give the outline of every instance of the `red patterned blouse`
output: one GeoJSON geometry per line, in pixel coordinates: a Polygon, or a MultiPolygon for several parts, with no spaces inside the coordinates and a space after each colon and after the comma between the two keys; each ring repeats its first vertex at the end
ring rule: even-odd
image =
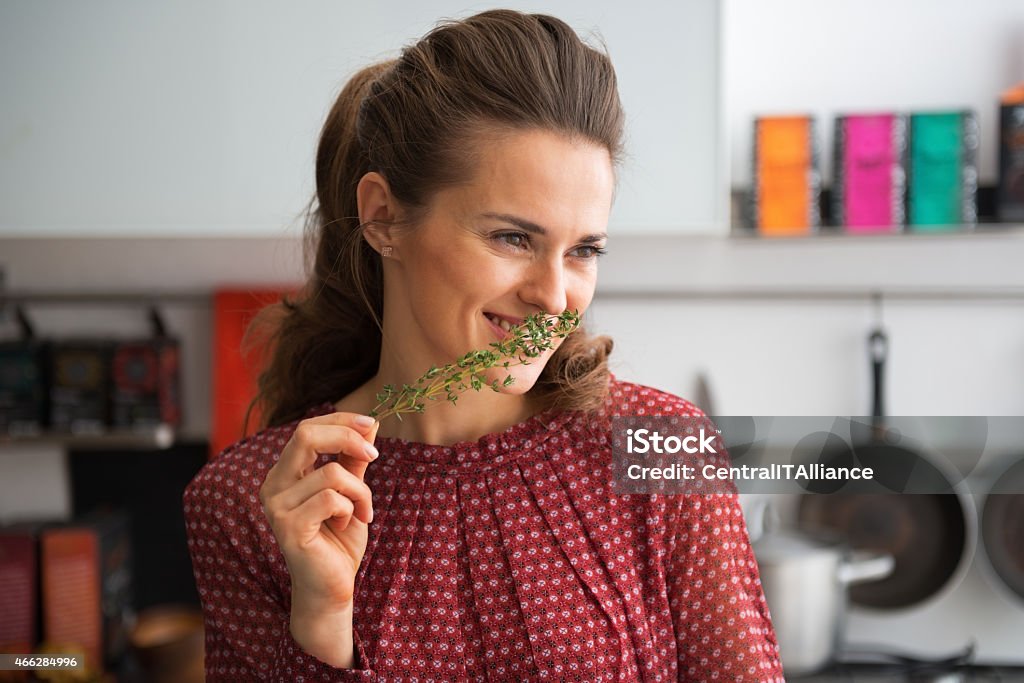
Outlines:
{"type": "MultiPolygon", "coordinates": [[[[598,419],[573,412],[543,412],[502,432],[448,447],[378,437],[379,456],[364,476],[375,497],[366,553],[357,575],[354,620],[356,666],[338,670],[305,652],[289,635],[290,583],[284,560],[258,501],[258,489],[298,422],[271,428],[229,447],[194,478],[184,496],[190,550],[206,623],[206,663],[208,681],[344,681],[349,680],[472,681],[782,681],[778,649],[736,495],[612,495],[608,489],[611,476],[610,419],[611,415],[701,415],[690,402],[654,389],[613,379],[608,403],[598,419]]],[[[333,411],[327,402],[309,411],[307,418],[333,411]]]]}

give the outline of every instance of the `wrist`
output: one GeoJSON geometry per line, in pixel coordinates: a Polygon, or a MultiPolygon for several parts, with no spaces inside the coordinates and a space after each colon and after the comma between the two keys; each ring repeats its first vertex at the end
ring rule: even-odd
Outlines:
{"type": "Polygon", "coordinates": [[[351,668],[355,661],[352,620],[353,611],[351,602],[342,605],[325,608],[322,602],[315,607],[306,605],[301,600],[293,601],[290,619],[290,630],[292,637],[305,651],[332,666],[338,668],[351,668]]]}

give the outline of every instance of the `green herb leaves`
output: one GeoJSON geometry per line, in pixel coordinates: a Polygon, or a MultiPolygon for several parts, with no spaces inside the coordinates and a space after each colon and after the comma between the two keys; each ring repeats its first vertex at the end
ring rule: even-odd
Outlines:
{"type": "Polygon", "coordinates": [[[558,315],[535,314],[525,319],[523,323],[513,328],[509,337],[501,342],[491,343],[491,350],[471,351],[455,362],[441,367],[432,367],[412,385],[404,384],[400,390],[390,384],[383,386],[382,391],[376,394],[377,406],[368,414],[380,421],[394,414],[401,420],[402,413],[423,413],[427,401],[447,400],[455,404],[460,393],[470,389],[480,391],[485,385],[495,391],[514,384],[514,378],[508,374],[502,382],[497,380],[487,383],[483,376],[488,369],[499,366],[506,369],[516,365],[529,365],[529,358],[535,358],[553,347],[555,338],[564,338],[578,328],[581,319],[578,312],[567,310],[558,315]]]}

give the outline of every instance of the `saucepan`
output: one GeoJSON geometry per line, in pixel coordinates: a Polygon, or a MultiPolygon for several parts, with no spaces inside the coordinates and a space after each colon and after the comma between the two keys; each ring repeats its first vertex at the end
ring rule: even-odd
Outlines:
{"type": "Polygon", "coordinates": [[[832,662],[841,650],[848,598],[848,586],[887,577],[895,563],[891,554],[875,552],[853,552],[843,545],[799,533],[770,530],[766,522],[773,515],[770,506],[762,505],[752,513],[752,525],[765,528],[753,545],[759,568],[761,580],[779,645],[783,667],[787,675],[797,675],[817,671],[832,662]]]}

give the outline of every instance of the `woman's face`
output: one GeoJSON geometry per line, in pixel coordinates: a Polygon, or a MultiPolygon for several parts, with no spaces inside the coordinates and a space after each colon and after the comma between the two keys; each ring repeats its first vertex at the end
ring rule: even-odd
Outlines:
{"type": "MultiPolygon", "coordinates": [[[[451,362],[473,349],[487,349],[505,336],[501,321],[514,324],[534,313],[558,314],[567,309],[583,313],[591,303],[596,283],[598,254],[605,244],[614,183],[612,163],[606,148],[586,142],[572,142],[562,135],[541,131],[512,133],[483,144],[476,173],[469,183],[438,192],[424,220],[410,230],[390,232],[393,256],[385,259],[385,353],[396,353],[403,370],[415,370],[415,377],[432,366],[451,362]]],[[[503,392],[521,394],[531,389],[554,349],[524,365],[490,370],[487,382],[512,374],[516,381],[503,392]]]]}

